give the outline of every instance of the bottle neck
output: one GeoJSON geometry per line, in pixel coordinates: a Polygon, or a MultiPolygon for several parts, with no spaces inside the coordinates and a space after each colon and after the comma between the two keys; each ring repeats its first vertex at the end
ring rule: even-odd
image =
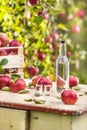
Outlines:
{"type": "Polygon", "coordinates": [[[60,51],[59,55],[64,56],[66,56],[66,43],[62,44],[61,42],[60,44],[60,51]]]}

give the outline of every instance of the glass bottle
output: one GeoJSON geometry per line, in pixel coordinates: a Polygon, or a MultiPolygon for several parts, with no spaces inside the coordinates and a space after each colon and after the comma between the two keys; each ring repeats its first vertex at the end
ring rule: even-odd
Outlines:
{"type": "Polygon", "coordinates": [[[61,92],[63,89],[68,89],[69,87],[69,61],[66,55],[66,42],[63,40],[60,41],[60,46],[59,55],[56,61],[56,83],[57,91],[61,92]]]}

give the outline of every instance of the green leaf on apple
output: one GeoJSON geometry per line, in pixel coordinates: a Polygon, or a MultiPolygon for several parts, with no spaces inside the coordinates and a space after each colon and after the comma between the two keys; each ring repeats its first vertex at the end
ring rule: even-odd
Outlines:
{"type": "Polygon", "coordinates": [[[12,73],[11,78],[15,81],[20,78],[22,77],[18,74],[13,74],[12,73]]]}

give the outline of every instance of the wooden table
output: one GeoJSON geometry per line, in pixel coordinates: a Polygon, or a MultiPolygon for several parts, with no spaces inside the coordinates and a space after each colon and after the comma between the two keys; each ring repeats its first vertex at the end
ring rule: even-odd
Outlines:
{"type": "Polygon", "coordinates": [[[81,90],[80,91],[80,95],[78,100],[76,104],[74,105],[66,105],[60,100],[62,99],[57,98],[57,93],[53,92],[52,91],[51,96],[47,96],[35,97],[33,89],[29,89],[29,92],[25,94],[21,94],[5,91],[0,91],[0,130],[79,130],[87,130],[87,95],[85,94],[81,96],[84,92],[87,93],[87,85],[80,85],[81,90]],[[45,100],[45,103],[43,104],[37,104],[34,102],[39,100],[45,100]],[[32,99],[32,101],[28,101],[31,99],[32,99]]]}

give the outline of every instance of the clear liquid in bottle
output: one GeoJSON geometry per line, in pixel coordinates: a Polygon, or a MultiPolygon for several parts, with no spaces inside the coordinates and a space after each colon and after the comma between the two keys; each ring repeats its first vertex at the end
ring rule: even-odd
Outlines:
{"type": "Polygon", "coordinates": [[[66,55],[66,45],[65,41],[61,41],[60,46],[60,53],[56,61],[56,83],[57,91],[62,91],[64,89],[68,89],[69,87],[69,61],[66,55]]]}

